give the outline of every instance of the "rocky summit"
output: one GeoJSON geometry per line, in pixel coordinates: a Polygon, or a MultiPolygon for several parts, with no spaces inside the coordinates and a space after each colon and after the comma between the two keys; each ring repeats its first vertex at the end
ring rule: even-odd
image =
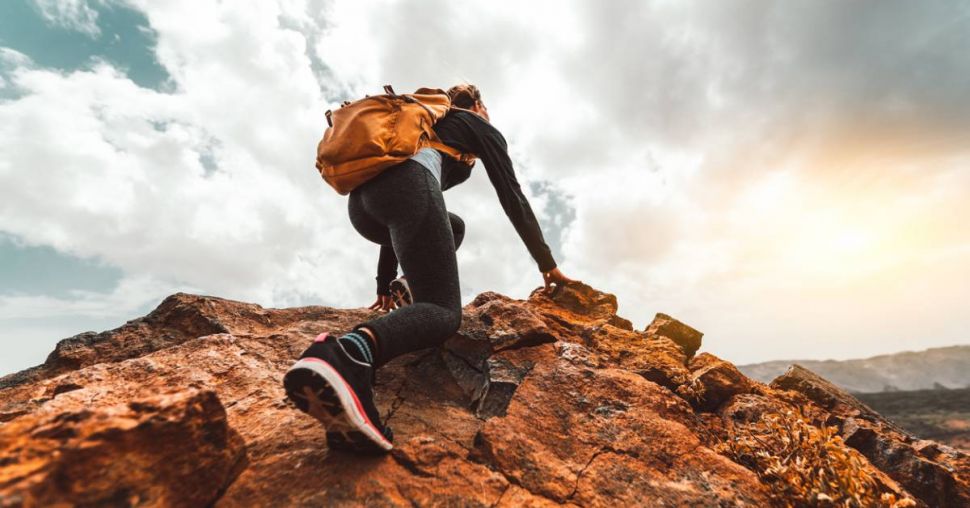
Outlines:
{"type": "Polygon", "coordinates": [[[398,358],[377,373],[376,400],[395,437],[395,448],[384,456],[360,456],[328,451],[320,423],[287,405],[281,384],[284,371],[319,332],[341,333],[374,314],[372,310],[319,307],[273,309],[206,296],[174,294],[151,313],[108,332],[81,334],[60,342],[44,364],[0,379],[0,506],[555,506],[970,506],[970,457],[956,449],[914,438],[842,390],[806,369],[794,367],[767,385],[748,378],[732,364],[702,351],[702,333],[664,313],[642,331],[617,314],[616,297],[581,283],[571,283],[548,295],[537,289],[525,301],[486,291],[464,307],[462,328],[443,346],[398,358]]]}

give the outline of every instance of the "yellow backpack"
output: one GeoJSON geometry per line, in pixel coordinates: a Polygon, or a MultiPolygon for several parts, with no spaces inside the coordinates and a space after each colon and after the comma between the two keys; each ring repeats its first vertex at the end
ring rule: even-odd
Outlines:
{"type": "Polygon", "coordinates": [[[396,95],[391,86],[387,84],[384,95],[369,96],[353,102],[346,102],[336,111],[327,110],[326,117],[329,125],[317,148],[316,166],[325,181],[341,195],[345,195],[391,166],[408,159],[423,147],[431,147],[467,164],[473,163],[475,157],[460,152],[440,142],[432,128],[433,124],[443,117],[452,106],[447,93],[439,89],[421,88],[412,94],[396,95]]]}

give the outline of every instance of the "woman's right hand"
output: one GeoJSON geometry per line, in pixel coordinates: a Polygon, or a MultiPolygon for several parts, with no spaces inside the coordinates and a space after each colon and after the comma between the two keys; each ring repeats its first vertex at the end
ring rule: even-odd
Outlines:
{"type": "Polygon", "coordinates": [[[545,294],[551,294],[555,288],[553,286],[554,283],[557,288],[569,282],[575,282],[574,280],[566,276],[557,267],[547,272],[543,273],[544,284],[545,286],[543,290],[545,294]]]}
{"type": "Polygon", "coordinates": [[[396,306],[391,296],[389,295],[377,295],[377,300],[367,308],[371,310],[389,311],[397,307],[396,306]]]}

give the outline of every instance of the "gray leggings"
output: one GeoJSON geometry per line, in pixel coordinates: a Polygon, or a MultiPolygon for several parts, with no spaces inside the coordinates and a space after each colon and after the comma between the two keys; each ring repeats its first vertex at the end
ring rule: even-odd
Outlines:
{"type": "Polygon", "coordinates": [[[407,160],[390,168],[353,190],[349,195],[348,210],[352,225],[363,237],[377,244],[392,246],[412,293],[413,303],[357,325],[354,329],[364,326],[375,332],[377,343],[374,365],[379,366],[400,355],[416,350],[439,345],[456,332],[461,324],[460,286],[455,252],[464,235],[464,224],[458,216],[448,212],[436,179],[428,170],[413,160],[407,160]]]}

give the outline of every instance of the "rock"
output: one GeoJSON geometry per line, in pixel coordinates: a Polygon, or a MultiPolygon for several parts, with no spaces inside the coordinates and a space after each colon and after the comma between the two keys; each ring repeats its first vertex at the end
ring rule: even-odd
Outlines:
{"type": "Polygon", "coordinates": [[[512,359],[517,355],[502,355],[503,352],[552,342],[556,340],[552,331],[540,317],[521,302],[492,292],[480,294],[469,306],[469,311],[459,332],[445,343],[442,349],[443,358],[454,380],[461,386],[469,400],[469,405],[479,417],[486,418],[503,413],[518,385],[534,364],[528,361],[516,362],[512,359]]]}
{"type": "Polygon", "coordinates": [[[632,505],[652,499],[676,506],[758,505],[768,503],[768,493],[751,472],[704,447],[688,425],[696,425],[688,405],[670,392],[632,373],[615,369],[589,370],[562,360],[552,364],[539,365],[519,388],[506,416],[488,420],[477,439],[483,458],[518,485],[555,503],[632,505]]]}
{"type": "Polygon", "coordinates": [[[620,368],[636,373],[648,380],[668,388],[673,391],[682,390],[690,383],[690,374],[686,367],[686,357],[681,348],[668,339],[661,337],[650,339],[642,332],[629,331],[606,324],[584,329],[578,337],[569,337],[569,341],[576,340],[582,347],[566,342],[560,343],[561,354],[590,367],[603,368],[620,368]]]}
{"type": "Polygon", "coordinates": [[[552,294],[546,294],[542,287],[533,290],[528,299],[530,305],[554,320],[563,318],[572,323],[582,322],[590,324],[609,324],[618,328],[629,330],[633,330],[632,322],[617,315],[618,304],[615,295],[599,291],[584,283],[577,281],[556,286],[552,294]]]}
{"type": "MultiPolygon", "coordinates": [[[[800,471],[801,482],[810,482],[821,475],[818,469],[823,469],[828,477],[839,476],[872,481],[879,491],[895,496],[897,500],[907,499],[918,505],[904,488],[839,439],[824,440],[825,433],[819,429],[828,425],[815,419],[823,414],[810,408],[771,396],[769,390],[766,394],[746,393],[735,395],[721,407],[720,449],[733,451],[739,461],[759,470],[755,465],[769,457],[775,460],[761,464],[771,468],[763,471],[765,477],[777,483],[776,470],[800,471]],[[799,461],[795,460],[790,451],[794,442],[801,442],[805,451],[799,461]],[[745,442],[758,444],[755,450],[746,450],[745,442]],[[839,456],[851,460],[835,460],[839,456]],[[773,421],[781,421],[781,425],[774,424],[773,421]]],[[[869,492],[871,501],[880,497],[869,492]]],[[[811,402],[801,401],[810,406],[811,402]]]]}
{"type": "Polygon", "coordinates": [[[488,383],[476,409],[476,415],[484,419],[496,416],[505,416],[507,408],[519,386],[534,367],[535,363],[526,359],[521,359],[506,355],[498,355],[488,359],[488,383]]]}
{"type": "Polygon", "coordinates": [[[512,351],[494,353],[487,349],[481,350],[481,341],[470,341],[459,335],[448,341],[443,348],[442,357],[453,379],[463,390],[468,401],[468,407],[475,411],[476,415],[484,419],[503,414],[517,387],[535,364],[512,351]]]}
{"type": "MultiPolygon", "coordinates": [[[[395,448],[388,456],[364,457],[329,451],[320,422],[288,406],[280,383],[284,372],[316,335],[326,330],[339,335],[378,313],[364,309],[316,307],[273,309],[212,297],[178,294],[168,298],[152,313],[108,332],[85,334],[62,343],[44,365],[0,379],[0,435],[3,443],[0,467],[0,506],[35,503],[24,496],[58,495],[69,487],[78,504],[255,506],[294,505],[361,506],[424,506],[805,505],[819,501],[796,482],[763,477],[763,471],[724,448],[747,428],[738,415],[749,413],[763,419],[799,407],[798,425],[811,430],[833,425],[861,450],[871,446],[911,446],[863,456],[841,443],[832,450],[854,452],[861,462],[844,466],[879,480],[876,493],[908,498],[911,487],[926,499],[958,498],[968,469],[966,455],[931,442],[908,441],[845,398],[841,404],[816,403],[801,392],[761,385],[745,378],[729,363],[707,354],[694,357],[701,334],[668,318],[641,332],[617,315],[616,297],[581,283],[570,283],[547,295],[536,289],[525,301],[490,292],[480,294],[463,309],[462,328],[440,348],[413,352],[390,362],[376,372],[375,400],[384,422],[395,430],[395,448]],[[79,461],[108,460],[127,469],[90,467],[66,483],[47,473],[24,475],[25,459],[9,449],[54,451],[35,464],[54,469],[79,440],[96,456],[79,461]],[[948,483],[940,468],[919,469],[936,475],[922,487],[892,480],[913,463],[945,467],[955,482],[948,483]],[[146,442],[139,428],[165,426],[146,442]],[[189,459],[196,470],[189,479],[178,476],[189,459]],[[59,430],[38,440],[32,434],[50,426],[59,430]],[[145,475],[139,468],[151,464],[164,475],[145,475]],[[105,438],[93,422],[109,422],[105,438]],[[186,490],[171,493],[177,478],[186,490]]],[[[795,460],[811,450],[788,450],[785,456],[795,460]]]]}
{"type": "Polygon", "coordinates": [[[669,339],[680,346],[688,357],[692,357],[701,346],[703,333],[700,332],[666,314],[661,313],[657,313],[651,324],[644,330],[648,336],[665,337],[669,339]]]}
{"type": "Polygon", "coordinates": [[[578,315],[592,317],[598,319],[608,319],[615,315],[618,305],[615,295],[601,292],[582,282],[576,281],[555,288],[551,294],[544,293],[543,288],[538,288],[530,294],[530,299],[547,299],[556,303],[558,307],[578,315]]]}
{"type": "Polygon", "coordinates": [[[839,425],[845,443],[860,452],[876,467],[887,474],[917,498],[929,506],[940,507],[970,506],[970,459],[963,453],[948,447],[944,453],[942,447],[929,448],[902,429],[884,418],[850,394],[805,368],[794,364],[781,376],[771,382],[773,388],[796,391],[829,412],[833,423],[839,425]]]}
{"type": "Polygon", "coordinates": [[[0,428],[0,504],[30,506],[87,505],[200,506],[214,502],[244,466],[245,451],[241,438],[228,427],[225,410],[213,391],[189,390],[179,393],[135,400],[123,405],[30,415],[0,428]]]}
{"type": "Polygon", "coordinates": [[[139,357],[203,336],[222,333],[257,334],[269,335],[288,326],[292,321],[307,322],[307,313],[312,312],[319,319],[359,318],[365,316],[367,312],[348,310],[338,311],[326,307],[287,309],[276,311],[264,309],[258,305],[241,303],[214,297],[176,293],[165,300],[147,316],[133,320],[114,330],[100,333],[86,332],[60,341],[43,365],[0,378],[0,389],[38,381],[97,363],[116,362],[139,357]]]}
{"type": "Polygon", "coordinates": [[[488,300],[476,299],[472,308],[467,317],[469,321],[461,330],[461,335],[469,339],[488,342],[490,352],[497,352],[502,350],[536,345],[555,341],[555,336],[540,316],[522,303],[499,294],[488,300]]]}
{"type": "Polygon", "coordinates": [[[778,389],[791,390],[801,393],[818,405],[827,410],[838,414],[859,416],[874,421],[882,419],[878,414],[846,391],[795,363],[782,375],[771,382],[771,386],[778,389]]]}
{"type": "Polygon", "coordinates": [[[710,412],[716,411],[721,405],[735,395],[745,393],[751,393],[754,387],[754,383],[746,377],[733,365],[707,353],[703,353],[691,359],[689,366],[691,373],[691,382],[696,394],[692,401],[693,405],[700,410],[710,412]]]}

